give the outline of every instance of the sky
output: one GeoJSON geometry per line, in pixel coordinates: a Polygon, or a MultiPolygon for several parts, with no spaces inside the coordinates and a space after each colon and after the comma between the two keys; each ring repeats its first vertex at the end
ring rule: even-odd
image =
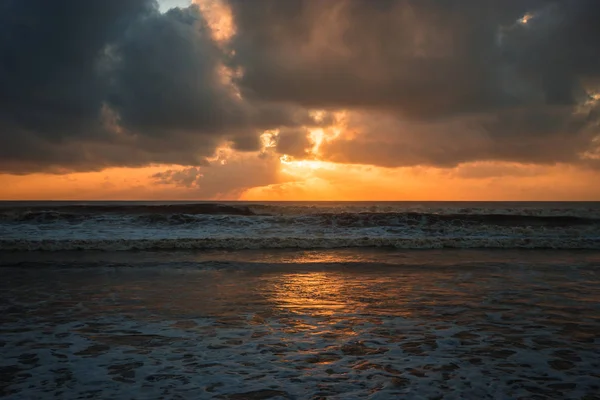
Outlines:
{"type": "Polygon", "coordinates": [[[600,24],[600,3],[596,0],[251,0],[7,0],[0,3],[0,199],[287,200],[600,200],[600,24]]]}

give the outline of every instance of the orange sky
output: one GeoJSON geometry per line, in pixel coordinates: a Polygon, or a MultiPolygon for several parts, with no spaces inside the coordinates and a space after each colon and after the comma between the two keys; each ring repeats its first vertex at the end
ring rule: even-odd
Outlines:
{"type": "Polygon", "coordinates": [[[260,152],[241,152],[233,150],[226,144],[216,150],[207,167],[189,167],[178,165],[156,165],[139,168],[115,167],[96,172],[78,172],[63,174],[38,173],[26,175],[0,174],[0,200],[237,200],[258,201],[329,200],[334,201],[405,200],[458,201],[477,200],[482,201],[505,200],[509,201],[580,200],[592,201],[600,199],[600,186],[591,183],[600,181],[600,171],[567,164],[543,165],[502,162],[474,162],[461,164],[452,168],[421,166],[389,168],[374,165],[348,164],[323,161],[322,146],[340,139],[353,139],[359,132],[346,128],[347,112],[337,112],[337,123],[326,129],[317,129],[306,132],[308,146],[304,159],[278,153],[276,147],[278,131],[266,131],[261,135],[262,147],[260,152]],[[180,179],[157,179],[156,173],[185,177],[180,179]]]}
{"type": "Polygon", "coordinates": [[[228,200],[596,200],[600,199],[600,187],[589,182],[600,182],[600,173],[563,165],[548,167],[500,163],[481,163],[467,164],[451,169],[417,167],[392,169],[359,165],[350,165],[321,162],[293,162],[286,164],[280,164],[275,183],[209,196],[204,195],[197,186],[187,187],[181,185],[157,183],[151,176],[159,171],[183,169],[176,166],[157,166],[142,168],[113,168],[98,172],[73,173],[64,175],[36,174],[22,176],[10,175],[0,175],[0,199],[5,200],[31,199],[36,200],[52,199],[69,200],[131,200],[142,199],[155,200],[182,199],[209,200],[213,199],[228,200]]]}

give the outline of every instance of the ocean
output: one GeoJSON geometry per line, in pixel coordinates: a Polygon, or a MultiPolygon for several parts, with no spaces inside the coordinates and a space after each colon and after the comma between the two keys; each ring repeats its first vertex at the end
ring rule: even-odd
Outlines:
{"type": "Polygon", "coordinates": [[[47,398],[188,399],[547,399],[600,399],[600,203],[594,202],[219,202],[0,202],[0,397],[15,399],[47,398]]]}

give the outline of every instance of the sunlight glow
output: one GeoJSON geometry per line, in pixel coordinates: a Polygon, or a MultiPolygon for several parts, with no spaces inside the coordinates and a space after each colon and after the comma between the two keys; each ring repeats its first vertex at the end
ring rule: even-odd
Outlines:
{"type": "MultiPolygon", "coordinates": [[[[182,169],[180,165],[158,165],[141,168],[112,168],[96,172],[73,172],[65,175],[51,174],[12,175],[0,174],[0,198],[4,200],[110,200],[208,200],[219,199],[252,201],[317,200],[461,200],[596,200],[600,194],[600,187],[589,183],[600,181],[600,173],[591,168],[576,168],[568,165],[540,166],[493,162],[464,164],[452,169],[438,169],[430,167],[387,168],[346,164],[336,164],[325,161],[309,160],[293,160],[290,156],[261,158],[254,154],[245,154],[243,159],[236,164],[237,153],[223,147],[209,162],[214,165],[205,169],[212,175],[192,187],[156,183],[152,176],[157,173],[182,169]],[[271,178],[258,180],[242,192],[225,189],[213,195],[197,192],[208,185],[220,186],[224,177],[244,175],[243,181],[262,174],[273,169],[279,170],[271,178]],[[226,161],[227,167],[218,165],[226,161]]],[[[586,155],[591,162],[600,159],[600,150],[591,149],[586,155]]],[[[600,145],[600,137],[593,144],[600,145]]]]}
{"type": "Polygon", "coordinates": [[[223,0],[196,0],[193,2],[198,5],[207,22],[214,40],[221,45],[228,43],[235,34],[236,32],[236,28],[231,8],[223,0]]]}
{"type": "Polygon", "coordinates": [[[261,152],[263,153],[267,151],[276,147],[277,143],[277,137],[279,134],[279,130],[268,130],[263,132],[260,136],[261,148],[261,152]]]}
{"type": "Polygon", "coordinates": [[[309,116],[315,120],[317,122],[321,122],[324,120],[326,113],[326,111],[322,110],[313,110],[309,112],[309,116]]]}
{"type": "Polygon", "coordinates": [[[314,171],[319,170],[333,170],[337,169],[337,164],[329,162],[317,160],[295,160],[291,157],[287,155],[280,156],[280,162],[282,165],[281,172],[292,176],[305,178],[314,171]]]}
{"type": "Polygon", "coordinates": [[[319,153],[319,149],[325,137],[325,133],[324,133],[323,129],[317,129],[312,131],[311,131],[309,135],[310,139],[313,143],[313,148],[311,149],[311,153],[318,155],[319,153]]]}
{"type": "Polygon", "coordinates": [[[596,89],[586,89],[586,98],[578,104],[578,105],[575,109],[575,114],[589,114],[596,107],[597,107],[600,102],[600,91],[596,89]]]}
{"type": "MultiPolygon", "coordinates": [[[[311,131],[310,132],[308,137],[313,146],[310,153],[317,158],[320,154],[320,149],[323,143],[332,141],[338,138],[345,130],[345,122],[346,112],[337,112],[332,114],[336,122],[336,123],[326,128],[318,128],[311,131]]],[[[325,117],[324,111],[313,111],[313,118],[318,121],[322,121],[325,117]]]]}
{"type": "Polygon", "coordinates": [[[519,23],[524,25],[528,24],[529,21],[533,18],[534,18],[534,15],[530,13],[526,13],[522,18],[518,20],[519,23]]]}
{"type": "MultiPolygon", "coordinates": [[[[199,7],[207,23],[212,38],[220,48],[233,57],[235,53],[228,45],[231,40],[237,31],[232,11],[229,5],[224,0],[196,0],[192,1],[199,7]]],[[[239,78],[243,73],[241,67],[233,68],[222,63],[217,68],[217,72],[222,84],[228,89],[234,98],[241,101],[242,97],[241,92],[234,82],[235,78],[239,78]]]]}
{"type": "Polygon", "coordinates": [[[223,145],[225,146],[218,147],[215,151],[214,155],[210,157],[206,157],[205,160],[210,164],[214,164],[227,165],[228,159],[236,155],[235,151],[228,145],[223,145]]]}
{"type": "Polygon", "coordinates": [[[592,148],[580,154],[580,157],[585,160],[589,160],[600,161],[600,134],[592,139],[590,144],[592,148]]]}
{"type": "Polygon", "coordinates": [[[235,84],[235,80],[239,78],[243,75],[241,68],[234,69],[223,64],[219,64],[217,67],[217,73],[224,87],[228,89],[231,94],[235,99],[240,100],[242,99],[242,95],[239,87],[235,84]]]}

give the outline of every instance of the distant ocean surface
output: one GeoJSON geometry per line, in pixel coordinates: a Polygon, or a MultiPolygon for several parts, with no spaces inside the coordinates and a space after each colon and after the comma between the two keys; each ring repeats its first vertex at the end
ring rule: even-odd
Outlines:
{"type": "Polygon", "coordinates": [[[600,249],[600,202],[272,202],[256,203],[234,202],[210,203],[162,202],[0,202],[0,251],[55,251],[88,250],[122,251],[131,250],[222,249],[313,249],[368,248],[424,249],[457,248],[600,249]]]}

